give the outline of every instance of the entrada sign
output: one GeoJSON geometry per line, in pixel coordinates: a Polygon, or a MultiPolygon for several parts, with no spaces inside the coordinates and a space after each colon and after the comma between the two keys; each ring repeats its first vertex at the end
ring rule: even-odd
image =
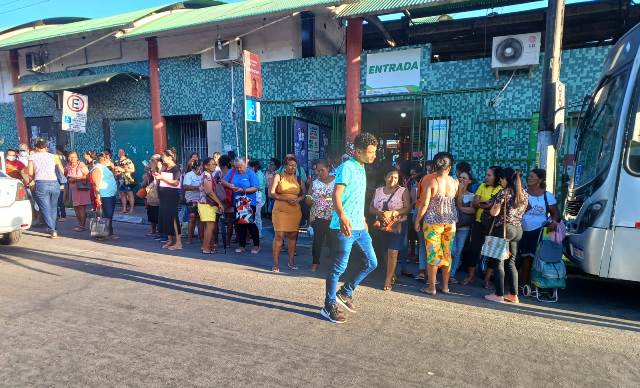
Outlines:
{"type": "Polygon", "coordinates": [[[422,51],[419,47],[415,49],[399,50],[371,54],[367,54],[366,61],[366,95],[376,95],[400,93],[413,93],[420,92],[421,68],[421,57],[422,51]]]}

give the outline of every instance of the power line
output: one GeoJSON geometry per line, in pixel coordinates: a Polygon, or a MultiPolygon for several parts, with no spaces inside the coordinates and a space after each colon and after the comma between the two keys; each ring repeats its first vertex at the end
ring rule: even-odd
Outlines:
{"type": "Polygon", "coordinates": [[[4,7],[8,5],[15,4],[13,3],[17,3],[22,0],[14,0],[12,1],[5,2],[0,4],[0,7],[4,7]]]}
{"type": "Polygon", "coordinates": [[[0,15],[10,13],[27,8],[37,5],[45,3],[51,1],[49,0],[42,0],[37,2],[19,7],[1,12],[0,11],[0,15]]]}

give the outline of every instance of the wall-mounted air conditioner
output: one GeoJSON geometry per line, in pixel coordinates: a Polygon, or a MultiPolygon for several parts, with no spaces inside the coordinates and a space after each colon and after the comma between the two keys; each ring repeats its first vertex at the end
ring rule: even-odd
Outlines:
{"type": "Polygon", "coordinates": [[[539,64],[541,37],[541,33],[533,33],[495,37],[493,38],[492,53],[492,69],[515,69],[531,67],[539,64]]]}
{"type": "Polygon", "coordinates": [[[29,52],[25,54],[25,66],[28,71],[36,71],[41,70],[38,68],[44,64],[44,60],[43,56],[39,53],[33,52],[29,52]]]}
{"type": "Polygon", "coordinates": [[[236,39],[229,41],[217,40],[213,50],[214,60],[217,62],[221,62],[234,61],[239,60],[242,54],[242,39],[236,39]]]}

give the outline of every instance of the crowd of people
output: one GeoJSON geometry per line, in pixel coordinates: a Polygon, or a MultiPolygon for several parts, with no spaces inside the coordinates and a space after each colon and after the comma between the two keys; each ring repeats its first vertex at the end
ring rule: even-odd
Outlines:
{"type": "MultiPolygon", "coordinates": [[[[449,292],[449,284],[471,285],[479,272],[484,272],[483,287],[494,290],[485,299],[497,302],[518,303],[518,286],[527,282],[536,248],[544,228],[554,229],[560,218],[556,200],[545,188],[545,170],[533,169],[524,181],[521,170],[509,167],[493,166],[487,169],[482,182],[475,182],[469,162],[454,163],[452,154],[441,152],[424,165],[407,161],[372,167],[378,153],[376,137],[362,132],[354,141],[354,154],[313,161],[309,177],[294,155],[286,155],[283,160],[271,159],[264,173],[260,162],[217,152],[202,159],[194,152],[181,167],[174,148],[153,156],[144,162],[140,182],[136,180],[136,166],[121,148],[115,161],[110,151],[65,152],[62,147],[52,154],[45,139],[35,140],[33,149],[25,145],[6,151],[6,170],[9,175],[24,182],[29,189],[38,223],[42,223],[51,238],[58,237],[57,222],[65,220],[65,204],[71,202],[78,222],[73,231],[85,233],[90,212],[112,221],[118,200],[123,214],[133,214],[136,201],[144,201],[149,227],[148,236],[161,242],[163,249],[174,251],[183,249],[183,234],[191,245],[197,238],[203,255],[215,254],[222,244],[226,250],[236,243],[235,253],[260,253],[263,233],[262,216],[271,218],[274,231],[272,249],[272,272],[280,272],[280,255],[286,250],[288,270],[296,270],[298,231],[305,228],[313,239],[311,271],[317,271],[322,260],[329,260],[325,305],[321,314],[333,322],[344,323],[345,317],[338,307],[354,312],[353,291],[378,266],[378,258],[384,258],[386,269],[382,290],[393,290],[398,275],[410,276],[425,284],[420,291],[430,295],[449,292]],[[490,236],[505,240],[505,257],[488,258],[480,252],[490,236]],[[362,264],[338,290],[338,283],[347,267],[354,243],[359,248],[362,264]],[[408,271],[407,262],[417,261],[418,273],[408,271]],[[458,270],[466,272],[465,278],[457,279],[458,270]]],[[[109,238],[115,238],[113,223],[109,222],[109,238]]]]}

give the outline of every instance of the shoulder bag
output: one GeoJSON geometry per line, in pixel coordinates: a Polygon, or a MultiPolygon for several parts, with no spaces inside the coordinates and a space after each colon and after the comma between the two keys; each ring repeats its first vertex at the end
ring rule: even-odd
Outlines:
{"type": "MultiPolygon", "coordinates": [[[[381,217],[377,217],[377,218],[374,224],[380,231],[389,233],[400,234],[402,229],[402,225],[399,221],[401,217],[398,216],[387,222],[381,217]]],[[[400,187],[398,187],[389,197],[384,203],[382,211],[389,211],[388,203],[394,198],[395,194],[399,191],[400,187]]]]}
{"type": "MultiPolygon", "coordinates": [[[[79,180],[76,178],[76,183],[75,181],[76,187],[76,189],[80,191],[88,191],[90,190],[90,186],[87,178],[83,180],[79,180]]],[[[77,168],[76,166],[76,177],[80,174],[78,174],[78,169],[80,166],[79,164],[77,168]]]]}
{"type": "MultiPolygon", "coordinates": [[[[505,198],[502,210],[503,226],[503,236],[499,237],[491,236],[495,222],[495,217],[492,223],[489,233],[486,237],[481,249],[481,255],[490,258],[501,261],[508,259],[510,254],[508,248],[508,241],[506,238],[506,219],[507,201],[505,198]]],[[[486,212],[491,209],[485,209],[486,212]]]]}

